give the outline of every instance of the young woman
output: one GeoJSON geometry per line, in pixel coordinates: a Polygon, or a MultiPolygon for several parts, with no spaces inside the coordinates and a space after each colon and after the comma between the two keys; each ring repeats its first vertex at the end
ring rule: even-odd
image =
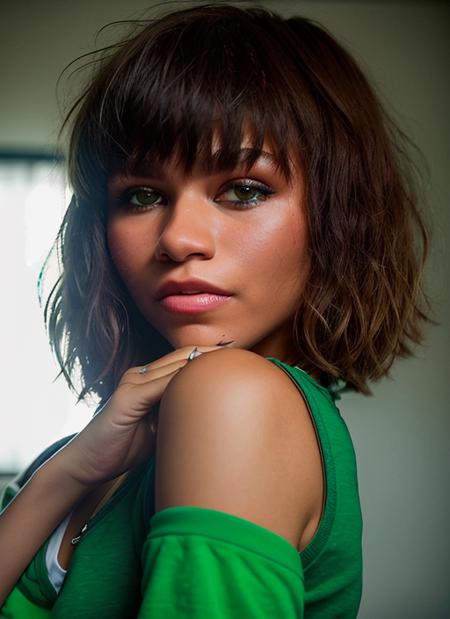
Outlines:
{"type": "Polygon", "coordinates": [[[45,306],[50,336],[64,376],[72,388],[77,367],[81,374],[80,398],[92,393],[101,399],[97,412],[83,431],[50,447],[5,492],[0,525],[1,617],[166,618],[233,618],[356,617],[361,595],[361,518],[353,444],[335,403],[341,386],[368,394],[368,382],[386,375],[396,356],[410,354],[410,345],[420,341],[426,306],[421,277],[428,239],[416,202],[400,133],[389,120],[354,60],[323,28],[302,17],[286,19],[262,9],[244,9],[220,4],[184,9],[147,23],[129,39],[105,53],[94,76],[69,114],[70,135],[68,163],[73,195],[59,237],[63,274],[45,306]]]}

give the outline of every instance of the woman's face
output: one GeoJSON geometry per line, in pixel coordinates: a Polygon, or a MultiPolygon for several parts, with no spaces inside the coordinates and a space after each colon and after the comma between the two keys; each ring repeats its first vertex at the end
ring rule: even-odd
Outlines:
{"type": "Polygon", "coordinates": [[[292,319],[304,286],[309,267],[302,178],[297,168],[291,184],[275,168],[268,142],[262,147],[265,153],[247,174],[241,164],[232,171],[208,174],[196,167],[188,177],[174,161],[158,169],[146,170],[144,175],[134,177],[119,175],[112,177],[109,184],[110,202],[107,230],[109,249],[118,271],[139,309],[151,325],[176,348],[188,345],[213,345],[234,339],[234,346],[291,362],[294,354],[291,338],[292,319]],[[172,289],[160,290],[168,281],[174,284],[172,289]],[[194,278],[203,281],[189,283],[194,278]]]}

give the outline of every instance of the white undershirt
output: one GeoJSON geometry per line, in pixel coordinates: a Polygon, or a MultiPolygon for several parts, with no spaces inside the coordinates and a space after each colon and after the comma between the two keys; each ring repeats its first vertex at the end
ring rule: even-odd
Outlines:
{"type": "Polygon", "coordinates": [[[69,513],[63,521],[59,525],[52,534],[49,541],[46,553],[45,560],[48,574],[48,578],[58,594],[60,590],[67,572],[67,571],[60,566],[58,559],[59,550],[72,513],[69,513]]]}
{"type": "MultiPolygon", "coordinates": [[[[70,512],[54,531],[50,537],[46,552],[45,561],[49,580],[58,594],[64,581],[67,571],[61,567],[58,561],[58,556],[62,541],[73,512],[70,512]]],[[[110,489],[103,499],[101,503],[105,501],[105,499],[115,488],[116,482],[110,489]]],[[[124,478],[123,474],[119,479],[124,478]]]]}

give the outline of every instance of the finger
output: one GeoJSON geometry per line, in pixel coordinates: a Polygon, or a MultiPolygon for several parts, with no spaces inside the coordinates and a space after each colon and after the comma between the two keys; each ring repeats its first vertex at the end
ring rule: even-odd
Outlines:
{"type": "Polygon", "coordinates": [[[187,346],[176,350],[150,363],[143,366],[133,367],[126,371],[128,372],[135,373],[141,371],[141,373],[146,374],[146,372],[142,371],[142,368],[146,367],[148,371],[160,368],[178,361],[188,360],[189,355],[196,349],[201,354],[214,351],[223,348],[223,346],[187,346]]]}
{"type": "Polygon", "coordinates": [[[131,384],[133,385],[140,384],[156,379],[182,367],[189,362],[186,360],[180,360],[167,363],[158,367],[148,365],[135,367],[131,368],[124,373],[118,385],[131,384]]]}
{"type": "Polygon", "coordinates": [[[158,367],[167,363],[184,359],[188,359],[189,356],[195,349],[202,354],[223,348],[222,346],[200,346],[190,345],[177,349],[161,358],[156,360],[147,366],[151,368],[158,367]]]}
{"type": "Polygon", "coordinates": [[[123,376],[119,384],[140,384],[155,380],[182,368],[188,363],[188,359],[182,359],[156,367],[152,364],[130,368],[123,376]]]}
{"type": "Polygon", "coordinates": [[[167,373],[163,374],[148,381],[137,383],[127,382],[120,385],[111,398],[110,407],[121,411],[121,425],[127,424],[125,420],[127,417],[130,423],[134,423],[136,419],[144,416],[150,412],[152,406],[160,400],[167,386],[183,367],[180,363],[180,366],[167,373]],[[127,411],[124,419],[123,415],[123,411],[127,411]]]}

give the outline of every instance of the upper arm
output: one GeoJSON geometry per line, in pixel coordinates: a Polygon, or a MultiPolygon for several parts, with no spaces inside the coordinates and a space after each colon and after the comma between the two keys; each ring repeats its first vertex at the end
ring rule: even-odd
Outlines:
{"type": "Polygon", "coordinates": [[[275,532],[296,546],[306,526],[321,503],[322,475],[320,456],[314,429],[305,404],[294,384],[281,369],[259,355],[241,349],[227,349],[205,354],[185,366],[167,387],[160,404],[156,457],[155,492],[155,511],[174,506],[198,506],[227,512],[254,522],[275,532]]]}

